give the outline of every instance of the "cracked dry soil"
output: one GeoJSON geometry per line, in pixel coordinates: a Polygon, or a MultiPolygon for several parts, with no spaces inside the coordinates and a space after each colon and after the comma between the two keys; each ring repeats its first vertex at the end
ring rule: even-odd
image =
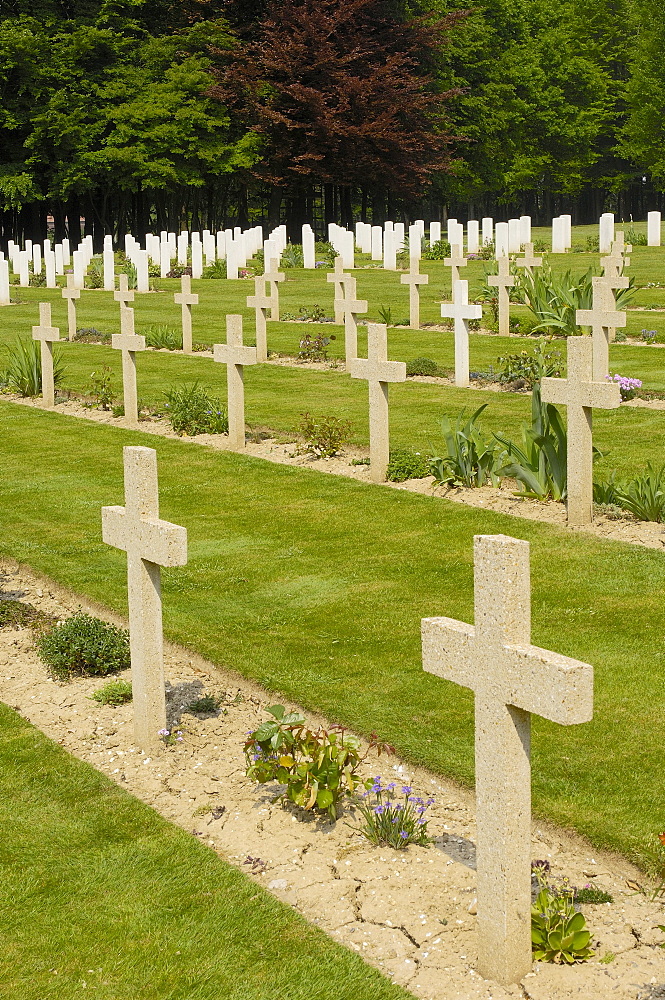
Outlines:
{"type": "MultiPolygon", "coordinates": [[[[242,746],[246,734],[266,718],[265,707],[279,699],[229,670],[222,670],[184,649],[167,645],[165,658],[169,721],[179,722],[185,741],[148,757],[132,741],[131,704],[115,708],[90,700],[90,695],[104,682],[99,678],[78,678],[65,685],[51,680],[37,656],[29,628],[0,628],[0,697],[75,756],[91,764],[197,838],[230,863],[422,1000],[505,1000],[508,996],[541,1000],[607,1000],[650,1000],[665,995],[665,938],[657,926],[665,922],[664,909],[627,885],[642,876],[624,860],[601,854],[563,831],[538,823],[533,826],[532,857],[549,859],[555,875],[567,875],[575,885],[593,883],[612,893],[615,903],[583,907],[593,938],[596,957],[588,964],[565,968],[537,963],[521,983],[506,990],[475,973],[476,942],[473,797],[469,792],[393,756],[369,765],[368,770],[413,785],[418,794],[436,796],[428,828],[435,841],[429,848],[411,846],[404,851],[372,846],[358,833],[361,817],[350,802],[336,824],[275,802],[278,786],[257,786],[246,779],[242,746]],[[224,703],[215,715],[194,716],[184,709],[191,701],[209,691],[221,695],[224,703]],[[610,953],[616,956],[608,964],[599,962],[610,953]]],[[[0,599],[19,599],[56,618],[66,617],[79,607],[112,621],[111,616],[14,564],[0,565],[0,599]]],[[[325,721],[308,714],[314,724],[325,721]]]]}

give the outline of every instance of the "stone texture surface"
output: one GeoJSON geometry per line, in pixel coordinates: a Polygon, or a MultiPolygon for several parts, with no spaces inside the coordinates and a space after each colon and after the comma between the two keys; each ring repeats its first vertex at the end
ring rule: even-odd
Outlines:
{"type": "Polygon", "coordinates": [[[245,450],[244,366],[256,364],[258,360],[258,348],[243,345],[243,319],[241,315],[226,315],[227,343],[213,345],[213,360],[227,365],[227,399],[229,428],[228,433],[230,447],[235,451],[245,450]]]}
{"type": "Polygon", "coordinates": [[[508,256],[499,256],[497,260],[498,271],[497,275],[489,275],[487,279],[488,285],[498,287],[499,336],[508,336],[510,331],[510,301],[508,289],[515,285],[515,278],[510,275],[510,261],[508,256]]]}
{"type": "Polygon", "coordinates": [[[191,292],[191,276],[184,274],[181,277],[181,291],[174,294],[174,302],[181,305],[181,316],[183,349],[183,353],[188,354],[192,354],[192,305],[197,305],[199,301],[199,295],[191,292]]]}
{"type": "Polygon", "coordinates": [[[453,304],[441,303],[441,318],[452,318],[454,322],[455,368],[455,385],[462,387],[469,386],[469,320],[476,319],[482,319],[482,305],[470,305],[468,301],[468,280],[454,280],[453,285],[453,304]]]}
{"type": "Polygon", "coordinates": [[[590,327],[593,345],[593,380],[598,381],[603,380],[609,372],[609,344],[610,338],[609,329],[626,326],[626,313],[613,308],[614,300],[606,277],[592,277],[593,291],[592,310],[576,310],[576,321],[579,326],[590,327]]]}
{"type": "Polygon", "coordinates": [[[352,377],[366,379],[369,384],[370,476],[373,482],[379,483],[385,481],[389,458],[389,426],[388,383],[393,382],[402,382],[406,380],[406,364],[402,362],[393,362],[387,360],[387,325],[369,323],[367,328],[368,346],[368,359],[355,358],[349,369],[352,377]]]}
{"type": "Polygon", "coordinates": [[[150,448],[130,446],[123,449],[126,507],[102,507],[102,541],[127,552],[129,618],[134,716],[134,738],[138,746],[145,750],[159,744],[158,732],[166,723],[163,663],[163,647],[160,566],[184,566],[187,561],[187,534],[185,528],[159,519],[157,465],[156,451],[150,448]]]}
{"type": "Polygon", "coordinates": [[[534,245],[531,241],[524,244],[524,253],[522,257],[518,257],[515,262],[518,267],[524,267],[530,274],[533,268],[542,266],[542,257],[536,256],[534,254],[534,245]]]}
{"type": "Polygon", "coordinates": [[[419,286],[429,284],[429,275],[420,273],[419,264],[420,257],[416,256],[410,256],[410,263],[409,272],[401,275],[401,283],[409,286],[410,318],[410,328],[415,329],[420,329],[420,301],[419,286]]]}
{"type": "Polygon", "coordinates": [[[62,295],[67,301],[68,327],[68,337],[69,341],[74,341],[77,327],[76,322],[76,299],[80,298],[81,291],[75,285],[74,274],[68,273],[66,277],[66,286],[62,290],[62,295]]]}
{"type": "Polygon", "coordinates": [[[286,275],[278,269],[278,260],[273,258],[268,261],[265,268],[264,280],[270,284],[271,304],[271,310],[270,319],[277,322],[280,318],[279,289],[279,283],[286,279],[286,275]]]}
{"type": "Polygon", "coordinates": [[[48,408],[53,408],[55,404],[55,394],[53,360],[53,343],[60,341],[59,329],[51,326],[51,303],[39,303],[40,319],[39,325],[32,327],[32,335],[33,339],[40,342],[42,379],[42,395],[43,405],[48,408]]]}
{"type": "Polygon", "coordinates": [[[266,275],[254,277],[254,294],[247,297],[246,302],[247,306],[255,310],[255,322],[257,361],[266,362],[268,357],[267,336],[267,321],[268,313],[272,311],[274,303],[273,296],[266,292],[266,275]]]}
{"type": "Polygon", "coordinates": [[[368,304],[366,300],[357,299],[356,278],[352,275],[346,275],[342,286],[343,296],[342,300],[335,299],[335,314],[340,314],[345,330],[345,360],[346,370],[350,372],[352,363],[358,357],[357,338],[357,318],[358,314],[367,312],[368,304]]]}
{"type": "Polygon", "coordinates": [[[121,334],[112,334],[111,343],[112,348],[122,352],[123,400],[124,414],[123,423],[129,427],[136,427],[138,423],[138,400],[136,363],[135,356],[136,352],[145,350],[145,337],[141,335],[136,335],[134,329],[134,308],[124,306],[121,299],[121,334]]]}
{"type": "Polygon", "coordinates": [[[429,618],[422,621],[423,669],[475,691],[475,758],[477,826],[478,972],[506,986],[517,982],[531,969],[530,915],[531,885],[529,829],[531,821],[530,760],[530,715],[534,713],[566,726],[591,720],[593,703],[593,670],[589,665],[530,645],[530,582],[529,543],[502,535],[478,536],[474,539],[474,627],[449,618],[429,618]]]}

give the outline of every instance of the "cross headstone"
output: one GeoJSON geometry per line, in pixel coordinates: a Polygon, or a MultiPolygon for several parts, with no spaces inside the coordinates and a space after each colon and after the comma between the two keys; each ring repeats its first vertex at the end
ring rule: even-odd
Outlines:
{"type": "MultiPolygon", "coordinates": [[[[609,256],[601,259],[601,266],[606,285],[605,296],[605,306],[611,312],[616,310],[616,304],[615,291],[621,289],[627,289],[630,284],[629,278],[623,274],[624,257],[609,256]]],[[[610,343],[616,340],[616,328],[611,326],[607,328],[607,338],[610,343]]]]}
{"type": "Polygon", "coordinates": [[[342,255],[338,255],[335,259],[334,264],[334,271],[327,274],[327,282],[334,284],[334,319],[335,323],[340,325],[344,323],[343,304],[345,297],[345,289],[346,281],[352,276],[345,274],[342,255]]]}
{"type": "Polygon", "coordinates": [[[245,449],[244,379],[244,366],[258,363],[258,348],[243,345],[243,323],[241,315],[226,315],[227,344],[214,344],[213,349],[214,361],[227,365],[227,402],[229,431],[228,429],[229,442],[233,450],[239,451],[245,449]]]}
{"type": "Polygon", "coordinates": [[[605,277],[592,277],[592,283],[593,291],[592,310],[576,310],[576,323],[580,326],[587,326],[591,328],[593,348],[593,378],[597,381],[603,380],[609,372],[609,331],[626,325],[626,313],[610,308],[611,304],[608,295],[608,285],[605,277]]]}
{"type": "Polygon", "coordinates": [[[368,308],[367,300],[357,300],[356,281],[355,275],[346,275],[344,285],[344,296],[340,304],[336,299],[335,304],[336,311],[339,305],[345,329],[345,356],[346,370],[350,372],[352,363],[358,356],[357,344],[357,314],[366,312],[368,308]]]}
{"type": "Polygon", "coordinates": [[[191,292],[191,276],[184,273],[181,277],[181,291],[174,294],[174,302],[181,305],[182,329],[183,353],[188,354],[192,354],[192,312],[191,307],[198,304],[199,298],[198,294],[191,292]]]}
{"type": "Polygon", "coordinates": [[[145,350],[145,337],[135,334],[134,327],[134,309],[121,305],[121,334],[112,334],[112,348],[122,351],[123,396],[124,414],[125,425],[132,427],[138,425],[138,403],[135,352],[145,350]]]}
{"type": "Polygon", "coordinates": [[[468,280],[458,280],[453,283],[453,304],[441,303],[441,318],[454,318],[455,370],[455,386],[469,387],[469,320],[482,318],[482,305],[470,305],[468,301],[468,280]]]}
{"type": "Polygon", "coordinates": [[[546,377],[541,380],[541,397],[543,401],[567,406],[567,513],[569,526],[589,525],[593,519],[593,469],[592,408],[613,409],[619,407],[621,400],[619,387],[616,383],[598,379],[594,373],[594,360],[595,348],[591,338],[584,336],[574,336],[567,339],[567,379],[546,377]]]}
{"type": "Polygon", "coordinates": [[[60,340],[59,329],[51,326],[51,303],[39,303],[40,315],[40,325],[32,327],[32,338],[41,343],[41,366],[42,396],[45,407],[51,408],[55,407],[55,394],[53,360],[53,350],[52,343],[60,340]]]}
{"type": "Polygon", "coordinates": [[[387,360],[387,326],[383,324],[375,324],[369,323],[367,328],[368,350],[368,359],[355,358],[350,368],[351,377],[368,380],[369,386],[370,475],[373,482],[380,483],[385,482],[389,458],[389,428],[388,383],[393,382],[402,382],[406,380],[406,364],[402,362],[393,362],[387,360]]]}
{"type": "Polygon", "coordinates": [[[80,298],[81,291],[76,287],[75,282],[74,275],[70,272],[67,276],[67,284],[62,290],[62,296],[67,299],[68,329],[68,338],[70,342],[75,339],[77,327],[76,322],[76,305],[74,300],[80,298]]]}
{"type": "Polygon", "coordinates": [[[273,321],[279,321],[280,316],[279,293],[279,283],[285,280],[286,275],[278,270],[278,259],[273,258],[269,260],[263,278],[270,283],[271,305],[271,314],[269,318],[273,321]]]}
{"type": "Polygon", "coordinates": [[[518,267],[523,267],[531,274],[533,268],[542,266],[542,257],[536,257],[534,254],[534,246],[532,242],[527,242],[524,247],[524,256],[516,258],[515,262],[518,267]]]}
{"type": "Polygon", "coordinates": [[[474,626],[446,617],[422,619],[423,668],[428,672],[472,690],[475,696],[475,753],[478,961],[478,972],[484,977],[509,987],[531,971],[531,790],[530,741],[531,713],[566,726],[591,720],[593,707],[593,668],[588,664],[530,645],[530,602],[529,543],[502,535],[479,535],[474,537],[474,626]]]}
{"type": "Polygon", "coordinates": [[[444,259],[444,265],[451,267],[451,289],[455,281],[459,281],[459,268],[464,267],[468,265],[468,261],[464,256],[462,247],[457,244],[451,244],[451,254],[449,258],[444,259]]]}
{"type": "Polygon", "coordinates": [[[503,336],[508,336],[510,331],[510,301],[508,289],[515,284],[515,279],[510,273],[510,262],[507,256],[497,258],[498,274],[488,276],[487,284],[498,288],[498,312],[499,334],[503,336]]]}
{"type": "Polygon", "coordinates": [[[132,694],[135,742],[144,750],[159,744],[158,731],[166,727],[163,655],[162,611],[160,566],[184,566],[187,561],[187,529],[159,519],[157,463],[156,451],[150,448],[131,446],[123,448],[125,506],[102,507],[102,537],[104,542],[126,552],[127,562],[132,694]]]}
{"type": "Polygon", "coordinates": [[[267,338],[267,322],[268,314],[272,309],[274,304],[272,295],[266,292],[266,275],[256,276],[254,280],[255,288],[254,294],[247,297],[246,302],[247,306],[255,309],[256,348],[258,362],[266,362],[268,357],[267,338]]]}
{"type": "Polygon", "coordinates": [[[123,273],[119,275],[119,289],[114,291],[114,299],[120,303],[121,311],[125,308],[127,308],[129,303],[134,301],[134,290],[128,287],[128,275],[123,273]]]}
{"type": "Polygon", "coordinates": [[[413,329],[419,329],[420,325],[420,304],[419,285],[428,285],[429,279],[429,275],[420,273],[419,266],[419,258],[411,255],[409,272],[401,275],[401,283],[409,285],[410,319],[410,327],[413,329]]]}

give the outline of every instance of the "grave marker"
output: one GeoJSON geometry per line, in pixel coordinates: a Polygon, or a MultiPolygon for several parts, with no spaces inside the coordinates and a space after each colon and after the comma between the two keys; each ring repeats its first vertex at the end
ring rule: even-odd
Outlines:
{"type": "Polygon", "coordinates": [[[582,662],[530,645],[530,616],[529,543],[502,535],[477,535],[474,540],[474,626],[446,617],[422,619],[423,668],[429,672],[472,690],[475,696],[475,754],[478,944],[478,972],[506,987],[518,981],[532,969],[531,944],[531,792],[530,741],[531,713],[566,726],[591,720],[593,705],[593,668],[582,662]]]}
{"type": "Polygon", "coordinates": [[[279,293],[279,283],[285,280],[286,275],[278,270],[278,259],[273,258],[269,260],[264,276],[265,281],[270,282],[271,305],[271,314],[269,318],[274,321],[279,321],[280,316],[279,293]]]}
{"type": "Polygon", "coordinates": [[[240,451],[245,449],[244,379],[244,366],[258,363],[257,348],[243,345],[243,321],[241,315],[226,315],[227,344],[213,344],[213,354],[215,362],[227,364],[227,403],[229,431],[228,429],[229,442],[233,450],[240,451]]]}
{"type": "Polygon", "coordinates": [[[593,380],[602,381],[609,372],[609,331],[626,325],[626,312],[611,309],[608,294],[609,290],[606,277],[592,277],[593,294],[592,310],[576,310],[576,323],[581,326],[587,326],[591,328],[593,348],[593,380]]]}
{"type": "Polygon", "coordinates": [[[487,284],[498,288],[498,311],[499,335],[508,336],[510,331],[510,301],[508,289],[515,285],[515,278],[510,275],[510,262],[508,256],[502,256],[497,259],[498,269],[498,274],[488,276],[487,284]]]}
{"type": "Polygon", "coordinates": [[[76,288],[74,275],[70,272],[66,277],[67,284],[62,290],[62,296],[67,299],[68,329],[68,337],[69,341],[74,341],[76,334],[76,305],[74,300],[80,298],[80,289],[76,288]]]}
{"type": "Polygon", "coordinates": [[[420,329],[420,306],[419,285],[428,285],[429,279],[428,274],[422,274],[419,269],[419,258],[411,255],[409,272],[401,275],[401,283],[409,285],[410,321],[410,327],[414,329],[420,329]]]}
{"type": "Polygon", "coordinates": [[[255,276],[254,280],[255,288],[254,296],[247,296],[246,303],[248,307],[254,308],[255,312],[257,362],[266,362],[268,357],[267,340],[267,323],[268,313],[273,309],[273,297],[266,292],[266,280],[265,276],[255,276]]]}
{"type": "MultiPolygon", "coordinates": [[[[138,403],[135,352],[145,350],[145,337],[135,334],[134,327],[134,310],[122,304],[121,299],[121,334],[112,334],[112,348],[122,351],[123,397],[124,415],[125,425],[133,427],[138,425],[138,403]]],[[[121,294],[128,291],[121,289],[121,294]]]]}
{"type": "Polygon", "coordinates": [[[344,321],[343,310],[342,304],[345,298],[345,285],[347,280],[350,276],[344,273],[344,268],[342,256],[338,255],[335,259],[334,264],[334,271],[327,274],[327,282],[334,284],[334,318],[335,324],[341,325],[344,321]]]}
{"type": "Polygon", "coordinates": [[[541,380],[541,397],[543,401],[567,406],[567,513],[569,525],[576,526],[590,524],[593,519],[593,467],[592,408],[614,409],[619,407],[621,400],[619,386],[615,383],[597,379],[593,367],[595,349],[591,338],[582,336],[567,339],[567,379],[546,377],[541,380]]]}
{"type": "Polygon", "coordinates": [[[451,244],[451,253],[450,257],[444,259],[444,265],[451,267],[451,290],[456,280],[460,280],[459,275],[459,268],[468,265],[468,261],[464,256],[462,247],[457,244],[451,244]]]}
{"type": "Polygon", "coordinates": [[[184,273],[181,277],[181,291],[174,294],[174,302],[181,305],[182,331],[183,353],[188,354],[192,354],[192,312],[191,307],[199,303],[199,295],[191,292],[191,276],[184,273]]]}
{"type": "Polygon", "coordinates": [[[51,303],[39,303],[40,315],[40,325],[31,327],[33,340],[40,341],[41,347],[42,396],[45,408],[53,408],[55,404],[55,395],[53,361],[53,343],[60,340],[59,329],[51,326],[51,303]]]}
{"type": "Polygon", "coordinates": [[[156,451],[150,448],[130,446],[123,447],[125,506],[102,507],[102,537],[104,542],[127,553],[127,563],[132,696],[135,742],[144,750],[159,745],[158,731],[166,727],[166,717],[164,683],[161,584],[160,566],[184,566],[187,561],[187,533],[185,528],[160,519],[156,451]]]}
{"type": "Polygon", "coordinates": [[[469,320],[476,319],[482,319],[482,305],[470,305],[468,301],[468,280],[456,280],[453,285],[453,304],[441,303],[441,318],[454,318],[455,370],[455,386],[469,387],[469,320]]]}
{"type": "Polygon", "coordinates": [[[533,268],[542,266],[542,257],[538,257],[534,256],[534,245],[530,242],[526,242],[524,249],[524,256],[516,258],[515,262],[518,267],[523,267],[531,274],[533,268]]]}
{"type": "Polygon", "coordinates": [[[406,380],[406,364],[402,362],[393,362],[387,360],[387,325],[370,323],[367,328],[368,346],[368,359],[354,358],[350,370],[351,378],[366,379],[369,385],[370,475],[373,482],[380,483],[385,481],[389,458],[389,429],[388,384],[392,382],[402,382],[406,380]]]}
{"type": "MultiPolygon", "coordinates": [[[[356,279],[353,275],[346,275],[344,285],[344,297],[341,302],[340,309],[345,329],[345,358],[346,370],[350,372],[352,363],[357,357],[358,353],[357,346],[357,314],[366,312],[368,308],[367,300],[357,300],[356,279]]],[[[337,312],[338,303],[336,299],[335,308],[337,312]]]]}

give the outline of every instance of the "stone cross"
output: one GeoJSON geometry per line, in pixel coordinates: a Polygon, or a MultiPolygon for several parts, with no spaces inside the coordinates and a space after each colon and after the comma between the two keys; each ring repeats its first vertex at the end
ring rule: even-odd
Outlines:
{"type": "Polygon", "coordinates": [[[464,256],[462,248],[456,244],[451,244],[451,257],[444,259],[444,265],[451,267],[451,287],[455,281],[459,280],[459,268],[468,265],[468,261],[464,256]]]}
{"type": "Polygon", "coordinates": [[[401,275],[401,283],[409,286],[410,316],[410,327],[413,329],[419,329],[420,325],[420,304],[419,285],[428,285],[429,279],[427,274],[420,273],[419,266],[419,258],[411,256],[409,272],[401,275]]]}
{"type": "Polygon", "coordinates": [[[576,324],[591,327],[593,347],[593,377],[595,381],[604,380],[609,371],[609,347],[610,329],[626,326],[626,313],[610,308],[613,303],[609,301],[609,289],[606,277],[592,277],[593,294],[592,310],[576,310],[576,324]]]}
{"type": "Polygon", "coordinates": [[[114,292],[114,299],[120,303],[121,313],[124,308],[128,308],[128,303],[134,301],[134,290],[128,288],[128,276],[123,273],[119,275],[119,289],[114,292]]]}
{"type": "Polygon", "coordinates": [[[406,378],[406,364],[402,362],[393,362],[387,360],[387,325],[370,323],[367,328],[368,348],[368,359],[354,358],[350,368],[351,378],[367,379],[369,386],[370,477],[373,482],[380,483],[385,482],[389,458],[389,429],[388,382],[404,382],[406,378]]]}
{"type": "Polygon", "coordinates": [[[174,302],[181,305],[183,353],[188,354],[192,354],[192,312],[191,307],[199,303],[199,295],[191,292],[191,276],[184,274],[181,277],[181,292],[174,294],[174,302]]]}
{"type": "Polygon", "coordinates": [[[53,350],[52,343],[60,340],[59,329],[51,326],[51,303],[39,303],[40,315],[40,325],[32,327],[32,336],[34,340],[41,342],[41,368],[42,396],[45,407],[52,409],[55,405],[55,395],[53,361],[53,350]]]}
{"type": "Polygon", "coordinates": [[[335,259],[334,266],[334,271],[327,275],[327,281],[334,284],[334,320],[336,324],[340,325],[344,322],[343,303],[345,299],[345,290],[346,282],[351,276],[344,273],[344,267],[342,255],[338,255],[335,259]]]}
{"type": "Polygon", "coordinates": [[[366,300],[357,300],[356,279],[353,275],[346,275],[344,285],[344,296],[341,302],[341,312],[345,330],[345,354],[346,370],[350,372],[352,363],[358,356],[357,344],[357,314],[367,312],[368,304],[366,300]]]}
{"type": "Polygon", "coordinates": [[[254,277],[255,291],[253,296],[248,296],[246,300],[247,306],[254,308],[255,312],[257,362],[266,362],[268,357],[267,338],[267,322],[268,312],[272,310],[273,304],[273,297],[265,292],[266,279],[265,275],[254,277]]]}
{"type": "Polygon", "coordinates": [[[530,618],[529,543],[502,535],[477,535],[474,540],[474,626],[446,617],[422,619],[423,668],[428,672],[472,690],[475,696],[475,760],[478,942],[478,972],[506,987],[518,981],[532,969],[531,928],[531,790],[530,741],[531,713],[566,726],[591,720],[593,707],[593,668],[585,663],[530,645],[530,618]]]}
{"type": "MultiPolygon", "coordinates": [[[[616,304],[615,291],[619,289],[625,289],[629,287],[630,283],[628,277],[623,274],[624,259],[620,257],[609,256],[601,259],[601,266],[606,284],[606,298],[605,303],[608,311],[616,311],[616,304]]],[[[615,327],[607,327],[607,336],[608,342],[613,342],[616,338],[616,331],[615,327]]]]}
{"type": "Polygon", "coordinates": [[[497,261],[499,274],[487,276],[487,284],[498,288],[498,311],[499,335],[508,336],[510,331],[510,301],[508,289],[515,284],[515,278],[510,275],[510,262],[508,256],[500,256],[497,261]]]}
{"type": "Polygon", "coordinates": [[[243,346],[243,321],[241,315],[226,315],[227,343],[213,345],[213,360],[227,365],[227,384],[228,432],[230,447],[236,451],[245,450],[244,380],[244,366],[255,364],[259,361],[257,347],[243,346]]]}
{"type": "Polygon", "coordinates": [[[591,338],[586,336],[575,336],[567,338],[567,379],[546,377],[541,380],[541,397],[543,401],[565,405],[567,409],[567,513],[569,526],[589,525],[593,519],[593,469],[592,408],[613,409],[619,407],[621,400],[619,387],[616,383],[598,379],[594,373],[595,347],[591,338]]]}
{"type": "Polygon", "coordinates": [[[112,334],[112,349],[122,350],[123,395],[124,415],[125,425],[133,427],[138,425],[138,404],[136,372],[135,352],[145,350],[145,337],[134,334],[134,309],[121,305],[121,334],[112,334]]]}
{"type": "Polygon", "coordinates": [[[76,305],[74,300],[80,298],[80,289],[75,287],[75,279],[73,273],[67,274],[67,284],[62,290],[62,296],[67,299],[68,329],[68,337],[69,341],[75,340],[77,326],[76,321],[76,305]]]}
{"type": "Polygon", "coordinates": [[[534,246],[532,242],[524,244],[524,256],[516,258],[515,262],[518,267],[524,267],[531,274],[533,267],[538,267],[542,266],[542,257],[538,257],[534,256],[534,246]]]}
{"type": "Polygon", "coordinates": [[[270,283],[271,295],[271,314],[269,318],[274,321],[278,321],[280,317],[279,292],[279,283],[285,280],[286,275],[278,270],[278,260],[274,258],[269,260],[267,269],[265,267],[264,280],[270,283]]]}
{"type": "Polygon", "coordinates": [[[123,448],[125,499],[125,506],[102,507],[102,537],[104,542],[126,552],[127,562],[132,693],[134,724],[134,738],[140,748],[146,749],[159,745],[158,731],[166,727],[163,654],[162,612],[160,566],[184,566],[187,561],[187,533],[185,528],[159,519],[157,463],[156,451],[150,448],[132,446],[123,448]]]}
{"type": "Polygon", "coordinates": [[[441,318],[454,318],[455,370],[455,386],[468,387],[470,383],[469,376],[469,320],[476,319],[482,319],[482,305],[468,305],[468,280],[456,280],[453,284],[453,304],[441,303],[441,318]]]}

